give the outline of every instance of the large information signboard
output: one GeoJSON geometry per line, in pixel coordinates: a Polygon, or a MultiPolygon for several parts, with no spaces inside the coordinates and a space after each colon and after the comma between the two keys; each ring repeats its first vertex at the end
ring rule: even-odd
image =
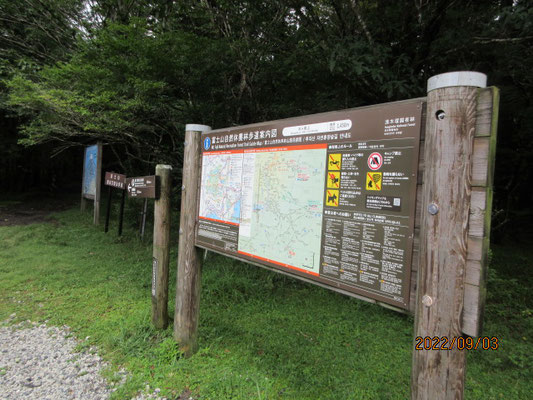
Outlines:
{"type": "Polygon", "coordinates": [[[92,145],[85,148],[83,173],[82,192],[85,196],[92,199],[96,196],[97,184],[97,180],[98,152],[99,148],[98,145],[92,145]]]}
{"type": "Polygon", "coordinates": [[[202,135],[202,166],[196,242],[197,246],[273,268],[349,293],[370,298],[402,308],[408,308],[418,161],[423,100],[407,101],[210,131],[202,135]]]}

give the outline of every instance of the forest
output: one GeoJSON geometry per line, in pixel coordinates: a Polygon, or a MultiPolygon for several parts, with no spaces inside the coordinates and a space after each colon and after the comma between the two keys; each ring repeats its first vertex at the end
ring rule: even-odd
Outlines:
{"type": "MultiPolygon", "coordinates": [[[[477,343],[493,342],[496,346],[465,349],[456,372],[463,375],[455,386],[450,375],[442,374],[447,387],[432,393],[449,397],[452,390],[470,399],[529,399],[533,390],[533,247],[533,0],[0,0],[0,355],[0,398],[10,391],[18,398],[55,388],[78,398],[97,398],[76,392],[74,382],[99,378],[110,400],[131,398],[214,399],[405,399],[417,391],[420,383],[442,381],[430,378],[411,381],[434,368],[417,368],[413,327],[420,326],[419,315],[403,314],[311,283],[252,266],[247,258],[230,258],[213,251],[185,251],[180,219],[193,214],[180,211],[183,159],[186,124],[207,125],[215,129],[425,97],[429,77],[452,71],[484,72],[499,100],[494,188],[483,186],[483,206],[472,207],[474,218],[459,218],[460,231],[415,230],[410,239],[418,245],[418,260],[424,260],[424,240],[435,235],[458,245],[450,251],[442,250],[434,263],[452,268],[432,271],[431,280],[442,288],[455,280],[453,317],[468,315],[468,291],[462,286],[478,263],[475,307],[483,327],[477,343]],[[198,351],[190,358],[176,341],[172,326],[155,328],[150,312],[158,260],[154,253],[157,222],[149,215],[145,238],[136,225],[147,215],[148,199],[141,217],[139,199],[127,198],[122,226],[123,201],[112,204],[112,189],[107,186],[107,224],[93,224],[92,207],[79,209],[85,148],[99,141],[103,146],[102,172],[113,171],[131,177],[153,175],[156,164],[172,165],[172,183],[169,249],[168,302],[171,322],[179,312],[178,296],[186,292],[179,283],[188,274],[175,268],[177,257],[198,257],[195,299],[199,299],[198,351]],[[51,329],[72,340],[75,353],[101,356],[101,367],[79,368],[79,359],[58,356],[57,340],[47,347],[17,339],[18,333],[51,329]],[[466,235],[476,219],[483,235],[472,243],[466,235]],[[482,257],[471,260],[463,250],[477,247],[482,257]],[[65,380],[52,371],[65,370],[76,368],[65,380]],[[54,369],[32,373],[46,360],[54,369]],[[455,279],[454,257],[460,260],[455,279]],[[490,208],[493,189],[492,216],[483,213],[490,208]]],[[[417,304],[428,316],[447,302],[424,288],[424,274],[419,274],[417,304]]],[[[470,193],[459,201],[429,203],[428,213],[444,220],[444,211],[465,209],[470,193]]],[[[440,160],[425,151],[418,161],[431,178],[428,160],[440,160]]],[[[446,329],[459,326],[439,315],[436,321],[446,329]]],[[[442,353],[437,353],[435,370],[448,363],[442,353]]],[[[457,188],[444,177],[440,186],[453,191],[457,188]]],[[[456,341],[475,338],[463,329],[456,341]]],[[[340,164],[332,179],[340,179],[340,164]]]]}
{"type": "Polygon", "coordinates": [[[531,174],[533,125],[533,8],[530,0],[416,0],[392,2],[384,0],[187,0],[177,1],[111,0],[0,0],[0,179],[4,192],[79,190],[82,147],[100,139],[105,145],[104,169],[131,174],[151,172],[157,162],[174,165],[176,185],[179,185],[185,123],[198,123],[217,128],[425,96],[427,79],[435,74],[467,69],[487,73],[489,85],[499,87],[501,95],[493,220],[493,239],[515,238],[516,231],[530,233],[533,195],[531,174]]]}

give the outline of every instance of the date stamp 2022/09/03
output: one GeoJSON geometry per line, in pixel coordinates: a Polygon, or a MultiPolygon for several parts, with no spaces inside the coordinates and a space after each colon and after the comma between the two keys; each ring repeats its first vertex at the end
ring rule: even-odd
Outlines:
{"type": "Polygon", "coordinates": [[[425,337],[419,336],[415,338],[415,350],[451,350],[455,349],[462,350],[475,350],[479,349],[486,350],[497,350],[499,347],[499,341],[498,337],[491,337],[485,336],[476,338],[470,337],[449,337],[443,336],[441,337],[437,336],[431,337],[427,336],[425,337]]]}

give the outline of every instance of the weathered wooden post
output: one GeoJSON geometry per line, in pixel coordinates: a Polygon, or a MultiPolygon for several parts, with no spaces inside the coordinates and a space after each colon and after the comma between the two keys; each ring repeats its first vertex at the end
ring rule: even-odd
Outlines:
{"type": "Polygon", "coordinates": [[[102,143],[98,141],[97,146],[98,150],[97,153],[97,157],[96,180],[96,191],[94,201],[94,210],[93,221],[94,225],[99,225],[100,215],[100,200],[101,192],[102,170],[102,143]]]}
{"type": "Polygon", "coordinates": [[[104,232],[107,233],[109,228],[110,213],[111,209],[112,195],[112,188],[110,185],[108,188],[108,197],[107,202],[106,215],[104,228],[104,232]]]}
{"type": "Polygon", "coordinates": [[[425,144],[425,165],[422,198],[422,213],[417,301],[415,313],[415,337],[448,338],[447,350],[413,350],[412,387],[412,399],[463,399],[465,369],[465,351],[453,346],[452,339],[462,336],[465,276],[467,261],[468,228],[471,198],[472,162],[474,150],[474,136],[476,125],[476,112],[478,89],[486,86],[486,75],[475,72],[454,72],[434,76],[428,80],[427,114],[425,144]]]}
{"type": "Polygon", "coordinates": [[[119,215],[118,235],[119,236],[121,236],[123,227],[123,223],[124,209],[125,203],[126,191],[125,188],[122,192],[120,208],[119,215]]]}
{"type": "Polygon", "coordinates": [[[197,335],[201,279],[201,256],[199,250],[195,247],[194,240],[196,220],[196,212],[198,196],[198,185],[200,178],[200,149],[201,133],[212,129],[206,125],[187,124],[185,134],[181,206],[177,274],[176,297],[174,323],[174,337],[185,356],[189,358],[197,349],[197,335]]]}
{"type": "Polygon", "coordinates": [[[146,218],[148,209],[148,200],[146,197],[143,202],[142,211],[141,209],[140,216],[139,235],[141,242],[144,238],[144,235],[146,222],[146,218]]]}
{"type": "Polygon", "coordinates": [[[154,206],[153,258],[152,291],[152,321],[155,327],[159,329],[165,329],[168,325],[168,291],[169,269],[170,220],[171,215],[170,210],[171,174],[172,166],[159,164],[156,167],[156,177],[159,181],[159,197],[156,198],[154,206]]]}

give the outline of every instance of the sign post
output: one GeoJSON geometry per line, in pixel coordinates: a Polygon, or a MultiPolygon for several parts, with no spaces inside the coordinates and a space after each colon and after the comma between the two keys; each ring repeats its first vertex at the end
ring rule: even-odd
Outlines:
{"type": "Polygon", "coordinates": [[[112,197],[112,188],[110,187],[108,187],[108,195],[107,202],[106,215],[105,219],[104,232],[106,233],[108,232],[110,216],[111,207],[112,197]]]}
{"type": "Polygon", "coordinates": [[[141,241],[143,240],[144,236],[146,222],[146,218],[148,209],[148,198],[144,198],[142,209],[140,213],[140,220],[139,233],[141,241]]]}
{"type": "Polygon", "coordinates": [[[198,197],[198,183],[200,179],[200,147],[201,133],[211,130],[209,126],[193,124],[187,124],[185,129],[184,158],[183,165],[181,206],[177,273],[176,296],[174,320],[174,337],[178,344],[181,351],[189,358],[197,349],[197,333],[200,295],[201,261],[199,250],[195,245],[196,214],[198,197]]]}
{"type": "Polygon", "coordinates": [[[143,198],[144,200],[140,217],[139,232],[141,240],[143,239],[145,227],[147,211],[148,198],[157,198],[156,185],[156,176],[152,175],[152,176],[135,177],[131,178],[127,178],[126,184],[129,197],[136,198],[143,198]]]}
{"type": "Polygon", "coordinates": [[[421,348],[413,350],[413,360],[411,390],[412,399],[463,399],[466,359],[465,349],[453,344],[463,333],[464,294],[469,242],[468,235],[472,193],[472,169],[476,128],[478,89],[486,87],[486,75],[475,72],[455,72],[433,76],[428,82],[427,116],[424,157],[425,165],[421,203],[421,221],[418,287],[415,315],[415,338],[438,338],[439,342],[448,341],[446,349],[421,348]]]}
{"type": "Polygon", "coordinates": [[[171,201],[170,197],[171,185],[171,174],[172,166],[159,164],[156,167],[156,177],[159,181],[159,198],[155,200],[154,209],[153,257],[152,284],[152,321],[155,327],[159,329],[165,329],[168,325],[168,294],[169,264],[170,222],[171,216],[170,209],[171,201]]]}
{"type": "Polygon", "coordinates": [[[119,215],[118,235],[119,236],[121,236],[123,227],[123,222],[124,210],[125,202],[126,190],[122,190],[121,201],[119,215]]]}
{"type": "MultiPolygon", "coordinates": [[[[108,197],[106,213],[105,226],[104,230],[106,234],[108,232],[110,215],[111,206],[112,198],[112,191],[114,187],[121,190],[124,192],[126,188],[125,186],[126,176],[112,172],[105,172],[104,186],[108,186],[108,197]]],[[[123,207],[122,205],[120,212],[121,214],[120,219],[122,220],[123,207]]],[[[121,228],[119,228],[119,236],[120,234],[121,228]]]]}

